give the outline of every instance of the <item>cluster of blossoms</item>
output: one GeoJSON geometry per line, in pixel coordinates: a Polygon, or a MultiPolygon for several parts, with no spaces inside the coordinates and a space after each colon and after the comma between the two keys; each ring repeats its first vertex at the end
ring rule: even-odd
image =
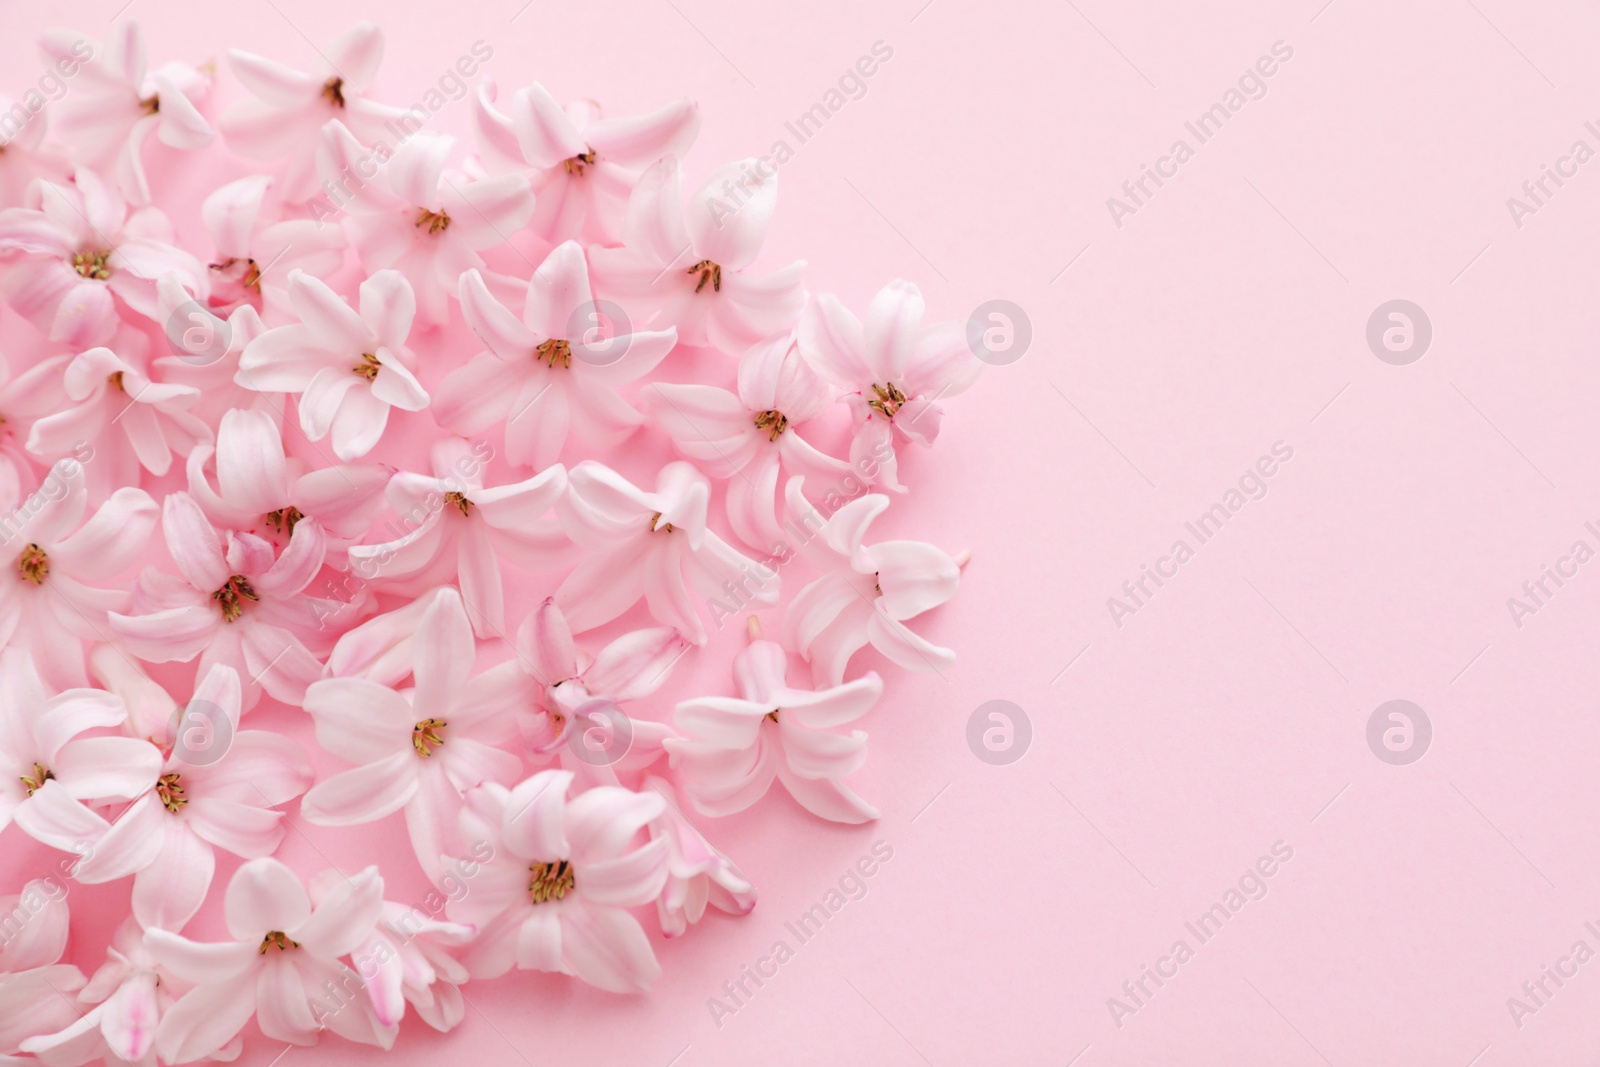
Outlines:
{"type": "Polygon", "coordinates": [[[954,659],[906,623],[954,597],[963,560],[920,540],[871,540],[872,522],[904,488],[896,456],[938,436],[942,401],[970,385],[980,365],[957,324],[929,324],[916,286],[891,282],[861,314],[804,287],[803,266],[754,268],[776,203],[776,171],[750,160],[722,167],[685,199],[678,162],[698,134],[698,107],[685,99],[643,116],[602,119],[591,105],[561,106],[536,83],[503,100],[486,80],[472,98],[476,151],[367,96],[383,56],[381,31],[364,23],[330,44],[312,72],[235,50],[226,63],[248,98],[211,117],[212,66],[148,65],[136,23],[120,21],[105,42],[56,33],[42,40],[45,61],[72,81],[62,101],[0,101],[0,296],[18,319],[0,376],[0,823],[7,857],[50,855],[51,872],[0,904],[0,1062],[171,1064],[234,1058],[251,1022],[270,1040],[309,1045],[322,1034],[389,1048],[408,1009],[440,1031],[463,1018],[462,984],[518,968],[558,972],[615,992],[644,991],[661,972],[641,912],[672,938],[713,909],[748,913],[756,890],[695,823],[751,808],[777,783],[818,818],[860,824],[879,813],[845,781],[865,762],[867,735],[855,726],[883,695],[882,677],[850,665],[867,644],[897,669],[939,671],[954,659]],[[421,872],[437,886],[469,886],[426,908],[389,900],[377,866],[303,876],[276,856],[295,819],[323,826],[403,825],[421,872]],[[94,973],[67,963],[69,886],[123,882],[131,903],[94,973]],[[731,662],[732,694],[653,704],[673,668],[733,616],[751,637],[731,662]],[[261,164],[203,198],[200,233],[181,242],[161,203],[159,169],[241,157],[261,164]],[[227,936],[202,940],[184,929],[204,911],[227,936]],[[750,612],[782,606],[770,639],[750,612]]]}

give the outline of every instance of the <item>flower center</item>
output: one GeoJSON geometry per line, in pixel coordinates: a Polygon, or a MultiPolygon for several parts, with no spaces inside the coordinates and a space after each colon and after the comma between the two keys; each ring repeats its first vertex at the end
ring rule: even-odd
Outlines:
{"type": "Polygon", "coordinates": [[[102,250],[91,250],[74,253],[71,266],[82,278],[96,280],[107,280],[111,275],[109,260],[112,253],[102,250]]]}
{"type": "Polygon", "coordinates": [[[545,903],[553,899],[560,900],[575,887],[575,878],[573,870],[569,862],[563,859],[552,863],[536,862],[529,867],[531,878],[528,889],[531,901],[535,904],[545,903]]]}
{"type": "Polygon", "coordinates": [[[297,508],[290,506],[265,513],[265,523],[278,532],[292,535],[295,526],[304,516],[297,508]]]}
{"type": "Polygon", "coordinates": [[[332,77],[325,82],[321,90],[321,97],[335,107],[342,108],[347,105],[343,95],[343,79],[339,77],[332,77]]]}
{"type": "Polygon", "coordinates": [[[280,951],[286,951],[292,948],[300,948],[299,942],[292,940],[283,931],[272,931],[264,936],[258,951],[260,955],[265,955],[270,947],[274,946],[280,951]]]}
{"type": "Polygon", "coordinates": [[[585,167],[593,165],[596,161],[596,154],[592,149],[586,152],[564,160],[563,164],[567,173],[579,176],[584,174],[585,167]]]}
{"type": "Polygon", "coordinates": [[[370,382],[374,381],[378,375],[381,365],[375,354],[363,353],[361,357],[362,362],[352,367],[352,372],[370,382]]]}
{"type": "Polygon", "coordinates": [[[908,399],[895,383],[890,382],[883,385],[873,384],[872,389],[877,398],[868,401],[868,406],[878,411],[887,418],[892,419],[898,410],[906,403],[908,399]]]}
{"type": "Polygon", "coordinates": [[[672,532],[675,528],[670,522],[666,523],[659,523],[662,517],[662,513],[658,512],[653,514],[650,521],[649,530],[652,532],[672,532]]]}
{"type": "Polygon", "coordinates": [[[427,209],[421,209],[415,224],[418,229],[425,228],[430,235],[436,235],[444,231],[449,227],[451,220],[446,212],[434,212],[427,209]]]}
{"type": "Polygon", "coordinates": [[[37,585],[42,584],[49,571],[49,560],[47,555],[38,544],[30,543],[24,547],[17,560],[17,568],[23,580],[29,581],[37,585]]]}
{"type": "Polygon", "coordinates": [[[259,598],[245,575],[234,574],[230,576],[226,584],[210,595],[218,603],[226,622],[236,621],[241,615],[246,601],[258,602],[259,598]]]}
{"type": "Polygon", "coordinates": [[[209,264],[209,270],[222,274],[236,270],[239,274],[239,285],[260,294],[260,283],[262,272],[258,263],[252,258],[239,259],[229,258],[220,262],[209,264]],[[237,266],[242,263],[242,267],[237,266]]]}
{"type": "Polygon", "coordinates": [[[153,95],[140,101],[140,106],[143,112],[147,115],[153,115],[159,113],[160,108],[159,95],[153,95]]]}
{"type": "Polygon", "coordinates": [[[769,434],[769,441],[774,441],[788,428],[788,420],[786,416],[777,410],[765,410],[757,414],[754,421],[757,428],[768,430],[769,434]]]}
{"type": "Polygon", "coordinates": [[[547,362],[552,369],[556,367],[558,360],[561,367],[568,368],[571,364],[571,356],[570,341],[552,338],[542,343],[537,347],[535,356],[536,360],[547,362]]]}
{"type": "Polygon", "coordinates": [[[465,516],[469,515],[474,504],[460,492],[451,491],[444,494],[445,502],[454,506],[465,516]]]}
{"type": "Polygon", "coordinates": [[[417,722],[413,727],[412,743],[417,755],[425,759],[431,756],[432,746],[441,745],[445,742],[439,732],[447,725],[447,721],[430,718],[417,722]]]}
{"type": "Polygon", "coordinates": [[[188,803],[184,788],[181,783],[179,774],[175,773],[161,775],[155,786],[156,794],[167,811],[171,813],[176,813],[188,803]]]}
{"type": "Polygon", "coordinates": [[[126,392],[124,381],[124,371],[117,371],[107,377],[107,383],[120,392],[126,392]]]}
{"type": "Polygon", "coordinates": [[[38,762],[34,762],[32,768],[32,774],[19,776],[30,797],[46,782],[54,778],[53,773],[38,762]]]}
{"type": "Polygon", "coordinates": [[[686,273],[690,275],[700,274],[700,278],[694,290],[695,293],[700,293],[709,281],[716,292],[720,292],[721,274],[721,266],[710,260],[703,260],[687,269],[686,273]]]}
{"type": "Polygon", "coordinates": [[[764,719],[772,722],[776,724],[779,722],[779,713],[781,709],[773,709],[764,716],[764,719]]]}

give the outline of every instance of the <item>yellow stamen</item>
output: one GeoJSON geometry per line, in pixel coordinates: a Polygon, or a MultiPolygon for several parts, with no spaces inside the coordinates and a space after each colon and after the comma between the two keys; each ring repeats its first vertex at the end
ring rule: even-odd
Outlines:
{"type": "Polygon", "coordinates": [[[19,776],[27,791],[28,795],[32,796],[47,781],[53,779],[53,773],[38,762],[34,762],[31,776],[27,775],[19,776]]]}
{"type": "Polygon", "coordinates": [[[721,272],[721,266],[709,260],[703,260],[688,268],[686,273],[691,275],[699,273],[701,277],[695,288],[694,293],[700,293],[710,280],[714,291],[720,292],[721,272]]]}
{"type": "Polygon", "coordinates": [[[536,360],[546,362],[553,370],[559,361],[561,367],[568,368],[571,364],[571,351],[569,341],[560,339],[549,339],[537,347],[535,356],[536,360]]]}
{"type": "Polygon", "coordinates": [[[877,398],[868,401],[868,406],[878,411],[887,418],[892,419],[898,410],[906,403],[908,398],[893,382],[882,385],[873,384],[872,389],[877,398]]]}
{"type": "Polygon", "coordinates": [[[177,773],[169,773],[160,776],[155,787],[155,792],[166,810],[172,813],[176,813],[188,803],[184,788],[177,773]]]}
{"type": "Polygon", "coordinates": [[[425,227],[430,235],[436,235],[448,229],[452,219],[444,211],[434,212],[427,209],[422,209],[417,218],[415,225],[420,229],[425,227]]]}
{"type": "Polygon", "coordinates": [[[225,585],[210,595],[218,602],[225,621],[230,622],[236,621],[242,614],[245,601],[258,602],[259,598],[251,586],[246,576],[236,574],[229,577],[225,585]]]}
{"type": "Polygon", "coordinates": [[[465,516],[469,515],[474,504],[461,493],[452,491],[444,494],[444,499],[446,503],[453,505],[465,516]]]}
{"type": "Polygon", "coordinates": [[[342,92],[343,86],[343,79],[339,77],[334,77],[327,80],[322,88],[321,97],[335,107],[343,108],[347,105],[342,92]]]}
{"type": "Polygon", "coordinates": [[[361,357],[363,361],[352,368],[353,373],[370,382],[375,380],[378,375],[381,365],[375,354],[365,353],[361,357]]]}
{"type": "Polygon", "coordinates": [[[597,159],[593,149],[562,161],[567,173],[579,176],[583,175],[586,166],[593,165],[597,159]]]}
{"type": "Polygon", "coordinates": [[[672,532],[675,528],[670,522],[658,525],[662,517],[662,513],[658,512],[651,517],[649,528],[650,532],[672,532]]]}
{"type": "Polygon", "coordinates": [[[17,559],[17,567],[22,579],[40,585],[49,574],[49,558],[40,546],[34,543],[29,543],[24,548],[17,559]]]}
{"type": "Polygon", "coordinates": [[[445,743],[439,732],[447,725],[447,721],[430,718],[419,721],[414,725],[412,743],[417,754],[424,759],[431,756],[432,746],[445,743]]]}
{"type": "Polygon", "coordinates": [[[528,890],[531,901],[535,904],[542,904],[552,900],[562,900],[567,893],[575,888],[575,878],[573,870],[569,862],[563,859],[552,863],[536,862],[529,867],[531,878],[528,890]]]}
{"type": "Polygon", "coordinates": [[[766,410],[757,414],[755,418],[756,428],[769,430],[769,440],[774,441],[787,429],[788,423],[787,416],[776,410],[766,410]]]}
{"type": "Polygon", "coordinates": [[[292,535],[295,526],[304,516],[297,508],[291,506],[265,513],[265,523],[278,532],[292,535]]]}
{"type": "Polygon", "coordinates": [[[286,951],[292,948],[299,949],[300,943],[291,939],[281,931],[271,931],[262,939],[258,954],[265,955],[270,947],[274,946],[281,951],[286,951]]]}
{"type": "Polygon", "coordinates": [[[144,113],[148,115],[153,115],[159,113],[160,108],[159,95],[153,95],[140,101],[140,106],[144,113]]]}
{"type": "Polygon", "coordinates": [[[83,278],[94,280],[108,280],[111,275],[109,260],[112,253],[101,250],[91,250],[76,252],[72,258],[72,267],[83,278]]]}

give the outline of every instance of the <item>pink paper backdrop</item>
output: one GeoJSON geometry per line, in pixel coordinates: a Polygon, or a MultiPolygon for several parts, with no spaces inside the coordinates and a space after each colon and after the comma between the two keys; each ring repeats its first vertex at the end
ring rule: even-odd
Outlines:
{"type": "MultiPolygon", "coordinates": [[[[539,79],[560,98],[591,96],[621,115],[692,94],[706,122],[687,164],[691,184],[720,162],[790,144],[766,264],[808,259],[812,282],[858,307],[889,277],[917,280],[941,319],[1002,297],[1026,309],[1032,347],[952,403],[937,450],[910,461],[913,494],[886,526],[974,553],[960,597],[922,630],[961,655],[954,671],[896,678],[868,722],[873,751],[860,788],[885,814],[860,830],[821,825],[782,797],[706,828],[763,891],[749,918],[716,917],[658,952],[667,974],[649,997],[617,997],[537,974],[467,986],[468,1019],[447,1037],[409,1021],[387,1063],[978,1064],[1564,1065],[1600,1054],[1600,961],[1553,982],[1578,940],[1600,951],[1600,850],[1595,849],[1600,562],[1579,567],[1517,623],[1506,603],[1581,540],[1600,550],[1600,494],[1594,483],[1600,161],[1561,163],[1579,139],[1599,150],[1594,5],[1476,0],[1112,3],[646,0],[351,3],[67,0],[21,8],[12,0],[0,41],[0,68],[16,90],[41,66],[31,41],[54,24],[102,37],[113,17],[140,19],[152,58],[204,59],[236,44],[305,67],[319,45],[359,18],[381,20],[391,36],[379,97],[409,103],[480,39],[495,49],[486,69],[506,89],[539,79]],[[976,759],[965,733],[974,708],[997,698],[1024,708],[1034,735],[1022,760],[999,767],[976,759]],[[1420,761],[1395,766],[1368,748],[1368,717],[1391,699],[1413,700],[1432,722],[1432,743],[1420,761]],[[1394,298],[1425,309],[1433,340],[1419,361],[1393,366],[1368,347],[1368,316],[1394,298]],[[894,850],[855,899],[804,945],[786,928],[878,842],[894,850]],[[880,40],[894,56],[804,145],[786,128],[880,40]],[[796,952],[719,1027],[706,1003],[781,939],[796,952]],[[1278,445],[1283,460],[1209,541],[1186,529],[1278,445]],[[1271,78],[1243,81],[1237,109],[1205,144],[1187,128],[1277,47],[1271,78]],[[1146,586],[1119,625],[1107,603],[1148,564],[1172,576],[1146,586]],[[1226,924],[1204,941],[1187,926],[1242,886],[1226,924]],[[1575,172],[1530,200],[1520,189],[1547,165],[1575,172]],[[1144,164],[1177,174],[1125,196],[1144,164]],[[1161,161],[1180,138],[1194,151],[1181,165],[1161,161]],[[1162,563],[1181,538],[1193,557],[1162,563]],[[1514,219],[1511,195],[1538,209],[1514,219]]],[[[285,850],[302,869],[372,860],[367,834],[302,828],[285,850]]],[[[288,1051],[253,1034],[244,1064],[345,1063],[384,1055],[338,1043],[288,1051]]],[[[674,692],[721,685],[737,635],[725,634],[674,692]]],[[[433,125],[466,135],[468,105],[452,102],[433,125]]]]}

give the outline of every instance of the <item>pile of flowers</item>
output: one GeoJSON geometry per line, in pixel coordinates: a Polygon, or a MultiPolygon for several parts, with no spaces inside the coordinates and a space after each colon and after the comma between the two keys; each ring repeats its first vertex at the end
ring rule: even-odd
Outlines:
{"type": "Polygon", "coordinates": [[[929,324],[917,286],[892,281],[859,316],[833,297],[807,291],[802,264],[755,268],[777,195],[776,169],[753,159],[722,166],[685,198],[679,168],[701,121],[691,100],[616,119],[529,85],[503,100],[486,78],[472,94],[475,152],[368,94],[383,56],[382,32],[364,23],[325,47],[326,67],[305,72],[238,50],[226,62],[248,98],[211,117],[212,67],[148,63],[136,23],[122,20],[104,42],[58,32],[41,41],[47,70],[65,94],[0,100],[0,296],[9,307],[0,401],[0,827],[9,857],[51,855],[50,868],[0,905],[0,1061],[174,1063],[237,1057],[250,1022],[271,1040],[312,1045],[322,1034],[389,1048],[407,1012],[444,1031],[463,1018],[462,984],[520,969],[558,972],[612,992],[646,991],[661,970],[641,916],[676,937],[711,909],[749,913],[757,891],[702,828],[781,789],[819,819],[860,824],[879,813],[846,782],[867,758],[860,722],[883,696],[884,678],[851,664],[868,644],[896,669],[942,671],[955,659],[907,623],[955,596],[963,560],[923,541],[873,539],[871,524],[904,489],[896,457],[938,436],[942,402],[971,384],[980,366],[959,323],[929,324]],[[275,856],[291,828],[380,824],[404,831],[423,874],[451,892],[414,907],[388,898],[379,868],[298,872],[275,856]],[[66,962],[71,885],[125,883],[127,914],[91,975],[66,962]],[[664,708],[650,698],[728,620],[749,631],[724,690],[664,708]],[[206,189],[200,235],[176,235],[156,161],[184,175],[255,171],[206,189]],[[225,920],[226,939],[198,940],[184,929],[208,905],[225,920]]]}

